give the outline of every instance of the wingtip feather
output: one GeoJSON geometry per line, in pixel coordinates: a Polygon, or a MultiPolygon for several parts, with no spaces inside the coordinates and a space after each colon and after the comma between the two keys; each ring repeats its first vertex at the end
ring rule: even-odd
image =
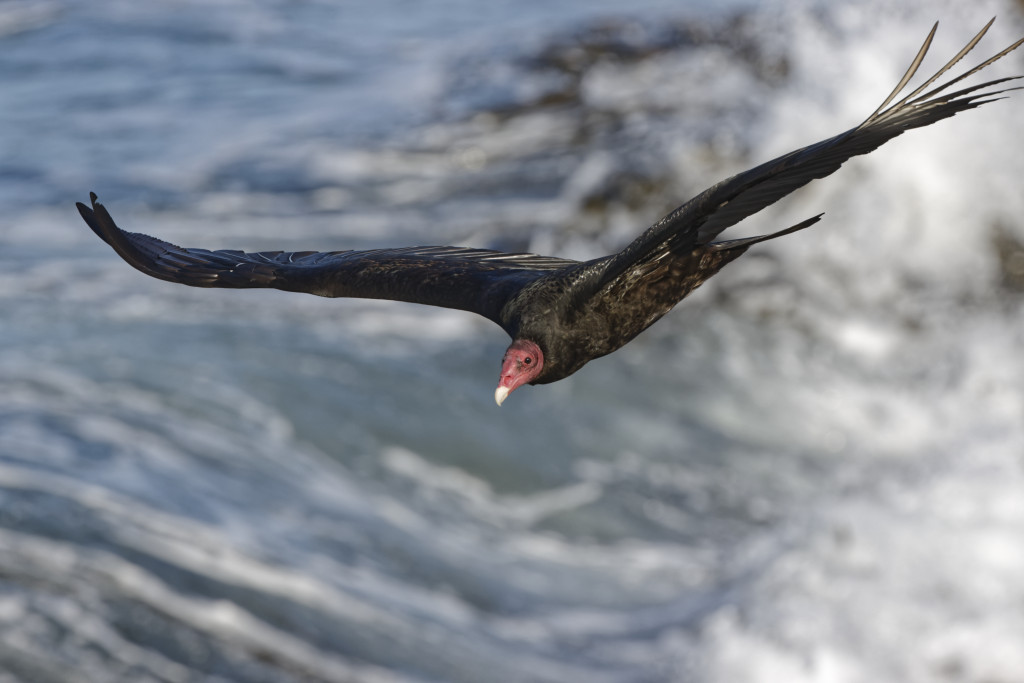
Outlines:
{"type": "Polygon", "coordinates": [[[76,202],[76,207],[81,217],[95,234],[108,244],[112,244],[105,228],[101,222],[96,210],[97,206],[96,201],[96,196],[93,192],[89,194],[93,204],[92,209],[81,202],[76,202]]]}

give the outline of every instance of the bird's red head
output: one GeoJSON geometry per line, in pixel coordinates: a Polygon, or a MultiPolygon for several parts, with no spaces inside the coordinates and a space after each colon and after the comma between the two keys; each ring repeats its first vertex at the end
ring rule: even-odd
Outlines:
{"type": "Polygon", "coordinates": [[[499,407],[508,395],[521,385],[529,383],[538,377],[543,367],[544,358],[540,348],[535,342],[517,338],[508,348],[504,356],[498,386],[495,392],[495,399],[499,407]]]}

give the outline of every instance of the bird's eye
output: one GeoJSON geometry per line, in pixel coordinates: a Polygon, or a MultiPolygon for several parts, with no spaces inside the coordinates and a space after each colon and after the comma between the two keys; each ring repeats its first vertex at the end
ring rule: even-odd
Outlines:
{"type": "Polygon", "coordinates": [[[523,364],[528,365],[532,364],[533,360],[532,358],[527,356],[523,360],[523,364]]]}

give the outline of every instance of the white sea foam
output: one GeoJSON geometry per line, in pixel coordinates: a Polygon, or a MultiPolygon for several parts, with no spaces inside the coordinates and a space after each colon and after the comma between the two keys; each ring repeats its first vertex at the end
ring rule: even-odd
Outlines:
{"type": "MultiPolygon", "coordinates": [[[[1022,670],[1024,501],[1024,375],[1021,295],[1003,283],[992,231],[997,224],[1022,240],[1021,161],[1012,144],[1023,132],[1017,95],[898,139],[736,230],[760,233],[826,211],[820,226],[748,253],[627,348],[557,385],[520,389],[496,412],[489,398],[505,339],[496,327],[466,314],[373,301],[330,301],[281,293],[189,289],[142,278],[85,231],[66,202],[94,187],[123,226],[198,248],[327,249],[450,242],[590,257],[621,246],[686,191],[856,124],[889,92],[935,18],[942,20],[927,72],[957,50],[991,14],[1012,15],[1001,3],[871,3],[762,7],[746,39],[787,68],[769,79],[727,44],[596,63],[580,80],[581,106],[484,112],[467,121],[430,114],[426,103],[482,73],[515,104],[548,91],[553,80],[522,65],[551,39],[517,2],[495,46],[464,17],[439,34],[414,39],[416,21],[441,21],[443,12],[387,22],[344,44],[325,21],[265,4],[186,5],[168,25],[162,10],[121,3],[91,12],[66,48],[91,74],[65,73],[57,52],[23,32],[11,58],[55,68],[43,90],[14,77],[0,116],[26,126],[26,110],[63,112],[32,152],[12,138],[0,196],[19,199],[0,231],[0,570],[0,664],[16,680],[83,680],[824,681],[1018,681],[1022,670]],[[179,56],[213,57],[202,45],[222,45],[238,64],[179,62],[185,76],[168,76],[151,56],[183,39],[191,47],[179,56]],[[631,203],[614,191],[636,177],[652,180],[652,199],[631,203]],[[375,29],[397,62],[368,63],[375,29]],[[92,37],[135,57],[114,69],[92,37]],[[132,54],[124,27],[149,31],[146,50],[132,54]],[[427,76],[424,87],[398,92],[410,74],[427,76]],[[606,212],[580,211],[589,198],[607,199],[606,212]],[[139,90],[138,72],[165,87],[139,90]],[[210,12],[205,30],[188,18],[210,12]]],[[[1005,15],[979,49],[986,56],[1016,39],[1022,27],[1005,15]]],[[[560,21],[599,11],[569,3],[554,11],[560,21]]],[[[990,69],[993,77],[1020,71],[1017,55],[990,69]]]]}

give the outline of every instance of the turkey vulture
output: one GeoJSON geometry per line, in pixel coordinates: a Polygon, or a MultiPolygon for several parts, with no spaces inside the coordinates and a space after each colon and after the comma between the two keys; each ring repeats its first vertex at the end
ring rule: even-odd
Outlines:
{"type": "Polygon", "coordinates": [[[550,383],[568,377],[592,359],[614,352],[664,315],[693,290],[755,244],[801,230],[819,221],[821,214],[769,235],[715,242],[721,232],[804,185],[834,172],[850,157],[868,153],[907,130],[925,126],[996,99],[1013,88],[992,89],[1015,78],[1002,78],[949,92],[950,87],[994,62],[1024,43],[1024,38],[963,74],[926,90],[974,48],[994,19],[932,77],[894,103],[918,69],[935,35],[936,23],[901,81],[876,111],[861,124],[841,134],[784,155],[722,181],[670,212],[617,254],[582,262],[555,257],[446,246],[437,246],[326,252],[256,252],[182,248],[146,235],[122,231],[91,192],[91,207],[76,204],[85,222],[129,264],[152,277],[192,286],[240,288],[265,287],[324,296],[391,299],[476,312],[500,325],[513,340],[504,355],[495,400],[500,405],[519,385],[550,383]]]}

